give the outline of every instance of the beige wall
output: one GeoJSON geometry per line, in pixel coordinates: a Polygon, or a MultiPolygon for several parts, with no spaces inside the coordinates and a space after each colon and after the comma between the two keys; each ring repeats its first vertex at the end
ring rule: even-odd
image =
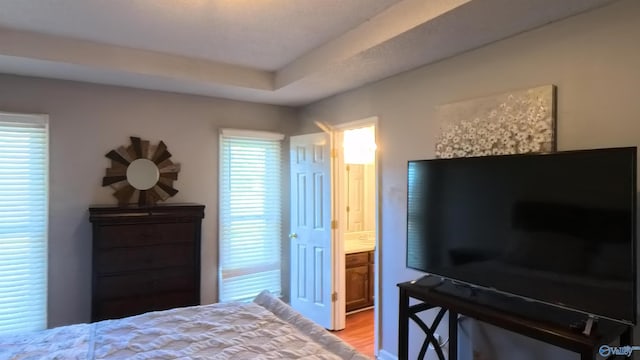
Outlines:
{"type": "MultiPolygon", "coordinates": [[[[640,81],[640,0],[623,0],[612,5],[559,22],[482,48],[333,97],[306,107],[301,112],[304,132],[316,132],[312,121],[321,120],[336,124],[375,116],[379,117],[378,140],[381,174],[380,194],[381,206],[381,272],[379,279],[381,286],[380,306],[383,355],[397,354],[397,283],[416,278],[421,274],[405,268],[406,214],[406,162],[410,159],[433,158],[434,144],[439,125],[434,121],[434,108],[440,104],[545,84],[557,84],[558,150],[640,145],[640,102],[638,94],[640,81]]],[[[532,346],[518,350],[518,359],[554,358],[573,357],[548,347],[532,346]]],[[[421,343],[416,340],[411,346],[415,352],[421,343]]]]}
{"type": "Polygon", "coordinates": [[[138,136],[155,143],[163,139],[172,155],[172,160],[183,165],[178,180],[174,185],[180,192],[167,202],[194,202],[206,205],[202,229],[202,299],[204,303],[214,302],[217,296],[217,206],[218,128],[225,127],[267,130],[289,133],[296,125],[295,112],[290,108],[210,98],[61,81],[0,75],[0,111],[50,114],[50,202],[48,310],[49,326],[89,321],[91,286],[91,232],[87,209],[92,204],[116,204],[111,188],[101,188],[101,179],[110,162],[104,155],[116,147],[129,144],[129,136],[138,136]]]}

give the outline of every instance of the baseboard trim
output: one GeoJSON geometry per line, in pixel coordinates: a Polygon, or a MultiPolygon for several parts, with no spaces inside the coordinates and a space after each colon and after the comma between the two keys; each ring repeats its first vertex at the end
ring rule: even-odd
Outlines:
{"type": "Polygon", "coordinates": [[[363,312],[369,310],[373,310],[374,308],[374,306],[369,306],[371,307],[367,307],[351,311],[346,313],[346,315],[357,314],[355,313],[363,312]]]}
{"type": "Polygon", "coordinates": [[[378,353],[378,355],[377,359],[382,360],[398,360],[397,356],[394,355],[384,350],[380,350],[378,353]]]}

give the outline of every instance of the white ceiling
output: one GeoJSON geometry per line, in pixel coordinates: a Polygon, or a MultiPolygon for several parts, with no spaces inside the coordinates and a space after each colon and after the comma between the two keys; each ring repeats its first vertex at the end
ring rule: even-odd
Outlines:
{"type": "Polygon", "coordinates": [[[427,64],[608,3],[613,0],[273,0],[0,0],[0,73],[5,73],[84,81],[287,105],[303,105],[422,65],[427,64]]]}

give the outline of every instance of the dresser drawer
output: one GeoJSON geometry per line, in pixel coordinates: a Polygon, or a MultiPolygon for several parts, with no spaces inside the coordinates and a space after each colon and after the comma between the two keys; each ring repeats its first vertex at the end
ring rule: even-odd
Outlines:
{"type": "Polygon", "coordinates": [[[193,242],[195,231],[195,227],[194,223],[150,223],[148,224],[128,224],[106,225],[95,228],[95,245],[99,248],[127,247],[144,246],[153,244],[193,242]]]}
{"type": "Polygon", "coordinates": [[[96,321],[119,318],[139,314],[146,312],[164,310],[177,307],[191,306],[199,304],[199,296],[197,292],[193,291],[186,291],[182,292],[176,292],[132,297],[110,300],[101,300],[94,299],[92,320],[96,321]]]}
{"type": "Polygon", "coordinates": [[[158,269],[170,267],[178,267],[189,266],[194,267],[198,262],[197,255],[193,244],[163,244],[154,246],[146,246],[127,248],[119,248],[105,249],[95,255],[94,260],[95,261],[94,268],[97,274],[104,274],[153,269],[158,269]]]}
{"type": "Polygon", "coordinates": [[[98,276],[95,281],[94,296],[99,300],[113,299],[125,297],[149,295],[161,293],[194,291],[199,284],[195,284],[195,270],[191,267],[186,267],[149,271],[143,271],[118,275],[112,275],[98,276]]]}

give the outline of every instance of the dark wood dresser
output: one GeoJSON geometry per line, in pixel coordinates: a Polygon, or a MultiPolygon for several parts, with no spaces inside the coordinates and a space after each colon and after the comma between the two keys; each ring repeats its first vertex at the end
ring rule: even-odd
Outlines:
{"type": "Polygon", "coordinates": [[[204,215],[204,206],[196,204],[164,204],[146,207],[130,206],[125,207],[111,206],[92,206],[89,210],[93,230],[92,301],[92,321],[124,317],[145,312],[183,306],[196,305],[200,303],[200,252],[201,222],[204,215]]]}

